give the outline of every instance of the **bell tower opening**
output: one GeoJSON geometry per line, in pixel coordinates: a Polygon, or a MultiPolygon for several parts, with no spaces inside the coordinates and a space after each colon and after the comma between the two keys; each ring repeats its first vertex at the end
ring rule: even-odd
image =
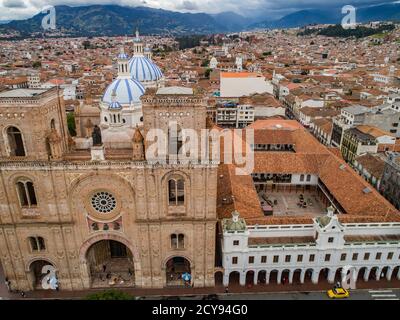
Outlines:
{"type": "Polygon", "coordinates": [[[10,152],[10,156],[26,156],[24,145],[23,141],[22,134],[18,128],[14,127],[9,127],[7,130],[8,141],[9,145],[10,152]]]}

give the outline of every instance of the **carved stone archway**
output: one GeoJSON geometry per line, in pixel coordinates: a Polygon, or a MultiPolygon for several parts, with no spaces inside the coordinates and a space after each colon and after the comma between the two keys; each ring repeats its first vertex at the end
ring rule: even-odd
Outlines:
{"type": "Polygon", "coordinates": [[[139,253],[137,249],[129,240],[118,234],[110,232],[101,232],[87,239],[83,244],[80,249],[79,254],[79,258],[81,269],[82,280],[85,288],[91,288],[90,277],[90,269],[86,257],[88,250],[95,244],[101,241],[106,240],[111,240],[119,242],[126,246],[132,254],[133,261],[134,265],[135,279],[135,283],[137,287],[142,287],[142,273],[140,261],[140,257],[139,253]]]}

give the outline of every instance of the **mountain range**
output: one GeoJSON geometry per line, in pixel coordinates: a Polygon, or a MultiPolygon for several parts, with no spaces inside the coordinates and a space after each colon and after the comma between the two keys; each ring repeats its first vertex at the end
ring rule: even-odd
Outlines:
{"type": "MultiPolygon", "coordinates": [[[[341,8],[336,8],[338,9],[320,10],[314,9],[298,11],[287,15],[276,21],[264,21],[250,25],[251,28],[286,28],[301,27],[312,24],[340,24],[345,14],[341,14],[341,8]]],[[[360,8],[356,9],[356,22],[383,21],[400,21],[400,2],[360,8]]]]}
{"type": "MultiPolygon", "coordinates": [[[[321,24],[340,23],[343,16],[340,9],[334,10],[303,10],[292,13],[274,21],[269,20],[259,22],[232,12],[224,12],[217,14],[195,13],[183,13],[145,7],[125,7],[117,5],[93,5],[74,7],[62,5],[56,7],[56,21],[57,31],[69,36],[114,36],[131,34],[138,24],[142,33],[147,34],[177,35],[198,34],[227,33],[260,28],[282,28],[299,27],[311,24],[321,24]]],[[[400,20],[400,3],[395,3],[357,9],[357,22],[363,22],[379,20],[400,20]]],[[[6,31],[16,31],[23,37],[43,34],[41,23],[45,14],[40,13],[28,19],[0,23],[0,33],[6,31]]]]}

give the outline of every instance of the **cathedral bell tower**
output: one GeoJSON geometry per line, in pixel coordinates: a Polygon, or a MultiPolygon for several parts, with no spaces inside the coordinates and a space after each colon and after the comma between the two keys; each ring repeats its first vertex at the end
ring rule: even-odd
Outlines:
{"type": "Polygon", "coordinates": [[[139,35],[139,31],[137,27],[135,34],[134,45],[134,56],[142,56],[144,52],[143,43],[140,38],[139,35]]]}
{"type": "Polygon", "coordinates": [[[143,136],[138,128],[137,126],[132,140],[132,147],[133,151],[132,158],[134,161],[144,161],[145,159],[144,140],[143,136]]]}

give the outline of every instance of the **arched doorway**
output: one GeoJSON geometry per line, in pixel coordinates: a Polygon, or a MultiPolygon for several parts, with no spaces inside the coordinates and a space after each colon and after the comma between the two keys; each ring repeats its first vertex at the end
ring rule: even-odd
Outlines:
{"type": "Polygon", "coordinates": [[[182,257],[173,257],[168,260],[166,264],[166,276],[167,286],[190,286],[192,278],[190,263],[186,258],[182,257]]]}
{"type": "Polygon", "coordinates": [[[278,277],[278,273],[280,273],[276,270],[272,270],[270,274],[269,282],[270,284],[274,284],[277,283],[278,277]]]}
{"type": "Polygon", "coordinates": [[[323,282],[328,280],[328,278],[330,270],[329,268],[323,268],[325,269],[320,270],[318,279],[318,283],[323,282]]]}
{"type": "Polygon", "coordinates": [[[369,277],[368,281],[369,280],[378,280],[379,278],[380,275],[378,274],[377,276],[378,267],[373,267],[370,272],[369,277]],[[378,279],[377,278],[378,275],[378,279]]]}
{"type": "Polygon", "coordinates": [[[223,284],[223,272],[221,271],[217,271],[216,273],[215,271],[214,278],[215,282],[215,286],[222,286],[223,284]]]}
{"type": "Polygon", "coordinates": [[[364,281],[364,278],[366,274],[367,270],[367,268],[366,267],[362,267],[359,271],[357,277],[357,281],[364,281]]]}
{"type": "Polygon", "coordinates": [[[389,271],[389,267],[387,266],[383,268],[380,274],[380,280],[387,280],[387,278],[386,278],[389,271]]]}
{"type": "Polygon", "coordinates": [[[29,267],[30,277],[32,285],[33,290],[39,290],[44,289],[42,283],[43,279],[48,275],[49,271],[44,267],[49,266],[56,268],[53,264],[48,261],[44,260],[36,260],[31,263],[29,267]]]}
{"type": "Polygon", "coordinates": [[[258,276],[258,283],[256,284],[261,285],[259,284],[264,285],[266,284],[266,277],[267,275],[265,270],[261,270],[263,271],[259,271],[258,276]]]}
{"type": "Polygon", "coordinates": [[[400,273],[400,266],[396,266],[393,270],[391,277],[391,280],[395,280],[398,278],[398,274],[400,277],[399,271],[400,273]]]}
{"type": "Polygon", "coordinates": [[[134,265],[132,253],[126,245],[118,241],[112,240],[100,240],[89,247],[86,254],[86,260],[90,269],[91,285],[92,288],[112,287],[132,287],[135,283],[134,265]]]}
{"type": "Polygon", "coordinates": [[[246,286],[253,286],[254,284],[254,274],[255,274],[253,270],[251,270],[246,273],[246,286]]]}
{"type": "Polygon", "coordinates": [[[312,276],[314,271],[313,269],[308,269],[305,271],[304,282],[308,282],[312,280],[312,276]]]}
{"type": "Polygon", "coordinates": [[[229,278],[229,285],[239,285],[240,281],[240,273],[238,271],[234,271],[230,273],[229,278]]]}
{"type": "Polygon", "coordinates": [[[284,284],[288,284],[289,282],[290,270],[286,269],[287,270],[283,270],[281,276],[281,283],[284,284]]]}
{"type": "Polygon", "coordinates": [[[296,269],[293,274],[293,278],[292,283],[295,284],[301,284],[301,274],[302,270],[300,269],[296,269]]]}

